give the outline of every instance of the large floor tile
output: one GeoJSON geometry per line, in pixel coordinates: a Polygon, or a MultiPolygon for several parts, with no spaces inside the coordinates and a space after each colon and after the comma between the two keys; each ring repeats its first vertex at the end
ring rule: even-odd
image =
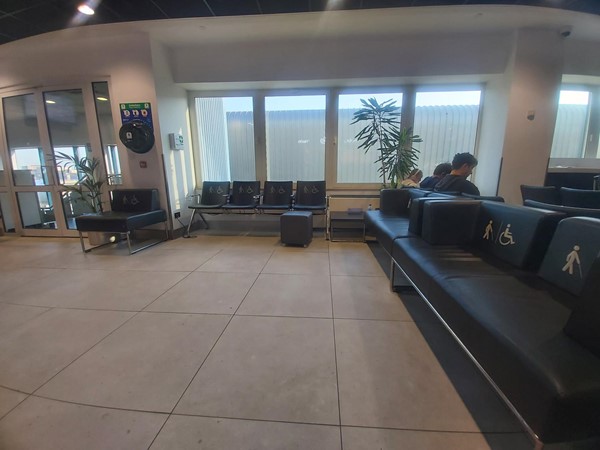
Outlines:
{"type": "Polygon", "coordinates": [[[89,270],[75,270],[69,269],[60,271],[50,277],[45,278],[34,284],[25,285],[13,290],[6,294],[0,294],[0,299],[11,298],[14,303],[29,305],[52,307],[102,309],[138,311],[145,307],[186,276],[186,273],[176,272],[153,272],[89,270]]]}
{"type": "Polygon", "coordinates": [[[153,444],[150,450],[193,449],[203,448],[207,449],[264,450],[337,450],[341,449],[339,427],[333,426],[311,425],[228,419],[178,416],[171,416],[153,444]]]}
{"type": "Polygon", "coordinates": [[[55,309],[27,322],[15,330],[0,337],[0,385],[27,392],[32,392],[122,324],[134,314],[126,312],[70,310],[55,309]]]}
{"type": "Polygon", "coordinates": [[[342,427],[343,444],[344,450],[365,450],[369,449],[388,450],[408,449],[431,450],[530,450],[533,446],[524,433],[493,434],[487,435],[476,433],[444,432],[426,431],[377,429],[342,427]]]}
{"type": "MultiPolygon", "coordinates": [[[[20,403],[26,399],[28,395],[23,393],[0,387],[0,419],[20,403]]],[[[0,438],[0,444],[1,442],[1,436],[0,438]]],[[[1,449],[1,443],[0,446],[1,449]]]]}
{"type": "Polygon", "coordinates": [[[296,275],[266,274],[262,273],[258,278],[245,299],[237,313],[241,315],[262,315],[308,317],[332,317],[330,276],[326,275],[296,275]]]}
{"type": "Polygon", "coordinates": [[[334,317],[341,318],[396,320],[413,320],[400,300],[399,296],[390,290],[389,281],[386,277],[340,276],[331,276],[334,317]]]}
{"type": "Polygon", "coordinates": [[[147,449],[166,419],[166,415],[91,407],[60,402],[34,397],[30,397],[0,421],[0,448],[14,450],[81,450],[107,449],[116,450],[147,449]]]}
{"type": "Polygon", "coordinates": [[[308,246],[306,247],[295,245],[284,245],[280,243],[278,250],[286,252],[313,252],[328,253],[329,249],[329,241],[321,236],[313,236],[313,238],[308,246]]]}
{"type": "Polygon", "coordinates": [[[358,244],[352,244],[336,245],[333,242],[330,246],[330,253],[331,275],[371,276],[385,276],[385,273],[367,245],[362,243],[358,244]]]}
{"type": "Polygon", "coordinates": [[[234,317],[224,334],[186,392],[176,409],[176,413],[226,417],[327,424],[339,424],[332,320],[323,319],[256,317],[234,317]]]}
{"type": "Polygon", "coordinates": [[[329,257],[327,253],[315,252],[291,252],[283,250],[276,250],[271,258],[263,270],[263,273],[281,274],[314,275],[318,275],[329,274],[329,257]]]}
{"type": "Polygon", "coordinates": [[[246,273],[260,273],[272,254],[272,250],[266,250],[267,249],[226,249],[220,252],[198,268],[197,271],[208,272],[246,273]]]}
{"type": "MultiPolygon", "coordinates": [[[[0,266],[0,292],[6,294],[11,290],[24,285],[35,283],[44,278],[51,276],[59,271],[55,269],[21,268],[12,268],[12,264],[8,266],[0,266]]],[[[2,296],[6,299],[10,299],[10,296],[2,296]]]]}
{"type": "Polygon", "coordinates": [[[6,304],[0,304],[0,336],[11,332],[23,324],[49,310],[48,308],[6,304]]]}
{"type": "Polygon", "coordinates": [[[414,323],[408,322],[336,320],[335,327],[341,414],[342,425],[450,431],[479,432],[479,428],[414,323]]]}
{"type": "Polygon", "coordinates": [[[226,314],[233,314],[240,304],[257,278],[257,274],[235,273],[237,274],[223,273],[193,272],[145,309],[150,311],[201,313],[226,314]]]}
{"type": "Polygon", "coordinates": [[[94,405],[150,411],[170,412],[194,375],[229,320],[229,316],[152,313],[139,314],[56,377],[39,391],[40,395],[52,398],[94,405]]]}

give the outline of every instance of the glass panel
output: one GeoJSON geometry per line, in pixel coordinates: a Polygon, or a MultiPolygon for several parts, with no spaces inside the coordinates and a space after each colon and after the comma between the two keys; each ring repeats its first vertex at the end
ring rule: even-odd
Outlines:
{"type": "Polygon", "coordinates": [[[310,96],[281,96],[265,98],[266,124],[267,176],[271,181],[323,180],[325,176],[324,168],[325,164],[325,117],[326,95],[312,95],[310,96]]]}
{"type": "MultiPolygon", "coordinates": [[[[35,99],[33,93],[20,96],[3,98],[3,104],[5,123],[5,127],[11,160],[14,185],[19,186],[49,185],[45,165],[45,160],[40,141],[40,135],[38,126],[35,99]]],[[[3,175],[5,182],[1,185],[7,185],[3,175]]]]}
{"type": "Polygon", "coordinates": [[[4,167],[1,156],[0,158],[0,186],[7,186],[6,176],[5,175],[4,167]]]}
{"type": "Polygon", "coordinates": [[[104,157],[108,181],[109,184],[114,185],[122,184],[123,182],[116,137],[107,82],[92,83],[94,94],[97,118],[104,157]]]}
{"type": "Polygon", "coordinates": [[[422,138],[424,142],[415,144],[415,148],[420,150],[418,168],[422,170],[425,176],[431,175],[436,165],[445,162],[451,162],[454,154],[466,152],[474,153],[478,125],[481,91],[445,91],[443,92],[417,92],[415,108],[414,133],[422,138]]]}
{"type": "Polygon", "coordinates": [[[340,95],[338,109],[338,143],[337,166],[337,183],[377,183],[382,181],[377,171],[379,166],[375,162],[379,156],[374,148],[369,153],[356,149],[360,144],[355,138],[359,131],[365,127],[367,123],[363,122],[351,125],[354,113],[363,107],[361,99],[375,98],[379,104],[389,100],[397,101],[395,106],[402,107],[402,93],[397,93],[359,94],[340,95]]]}
{"type": "Polygon", "coordinates": [[[584,157],[587,130],[589,118],[590,91],[575,91],[561,90],[559,99],[559,103],[551,153],[551,157],[556,158],[580,158],[584,157]]]}
{"type": "Polygon", "coordinates": [[[82,200],[80,195],[76,192],[61,192],[63,208],[68,229],[76,229],[75,218],[83,214],[95,212],[91,208],[88,203],[82,200]]]}
{"type": "Polygon", "coordinates": [[[9,194],[4,192],[0,192],[0,215],[2,216],[2,220],[5,232],[15,232],[15,224],[12,212],[11,203],[10,199],[9,194]]]}
{"type": "Polygon", "coordinates": [[[41,192],[18,192],[17,195],[18,204],[22,222],[24,228],[35,229],[57,229],[52,199],[51,192],[47,191],[41,192]]]}
{"type": "MultiPolygon", "coordinates": [[[[54,155],[61,153],[79,157],[87,156],[91,158],[91,151],[85,113],[82,90],[65,90],[65,91],[44,92],[44,98],[49,132],[54,155]]],[[[67,170],[71,173],[64,173],[65,168],[63,163],[61,168],[57,168],[59,184],[75,184],[78,180],[77,171],[67,170]]]]}
{"type": "Polygon", "coordinates": [[[196,102],[202,171],[202,177],[204,181],[228,181],[235,180],[252,181],[256,180],[254,137],[254,125],[252,97],[225,97],[223,98],[197,98],[196,102]]]}

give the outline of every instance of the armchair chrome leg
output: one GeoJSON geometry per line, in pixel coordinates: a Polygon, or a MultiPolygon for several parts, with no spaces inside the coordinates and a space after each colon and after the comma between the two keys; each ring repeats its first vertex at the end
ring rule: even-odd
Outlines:
{"type": "Polygon", "coordinates": [[[194,208],[189,222],[189,223],[187,227],[186,236],[190,237],[190,232],[191,226],[192,224],[197,210],[195,209],[194,208]]]}

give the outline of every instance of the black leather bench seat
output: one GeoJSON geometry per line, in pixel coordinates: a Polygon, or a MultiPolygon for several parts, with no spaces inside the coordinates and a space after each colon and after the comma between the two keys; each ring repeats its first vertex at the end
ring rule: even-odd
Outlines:
{"type": "Polygon", "coordinates": [[[565,334],[562,330],[569,318],[572,310],[564,305],[570,296],[541,281],[532,286],[530,282],[523,282],[511,276],[446,276],[432,279],[427,299],[487,373],[493,374],[493,381],[509,399],[529,425],[548,442],[560,440],[567,434],[573,439],[587,437],[600,427],[600,359],[591,357],[590,352],[565,334]],[[558,294],[562,302],[555,301],[558,294]]]}
{"type": "Polygon", "coordinates": [[[87,214],[76,218],[77,229],[81,231],[91,231],[123,233],[154,224],[166,221],[166,212],[163,210],[158,210],[142,213],[114,212],[108,212],[97,214],[87,214]]]}
{"type": "Polygon", "coordinates": [[[157,241],[133,250],[131,246],[130,234],[135,230],[150,226],[155,224],[164,223],[165,229],[165,240],[168,239],[168,228],[166,211],[160,208],[158,190],[154,189],[116,189],[111,192],[111,211],[93,214],[86,214],[75,218],[75,220],[80,239],[81,247],[85,254],[93,249],[86,249],[83,237],[83,231],[89,233],[93,232],[104,233],[125,233],[130,255],[161,242],[157,241]]]}

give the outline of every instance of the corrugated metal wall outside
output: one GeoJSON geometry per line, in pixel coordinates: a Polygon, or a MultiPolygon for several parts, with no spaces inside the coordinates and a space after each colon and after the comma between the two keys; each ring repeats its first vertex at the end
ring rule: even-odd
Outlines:
{"type": "Polygon", "coordinates": [[[573,105],[567,104],[565,105],[559,105],[551,152],[551,157],[556,158],[583,158],[588,119],[588,105],[573,105]]]}
{"type": "MultiPolygon", "coordinates": [[[[325,110],[291,110],[287,111],[268,111],[266,117],[268,180],[313,180],[324,179],[325,147],[325,110]]],[[[252,111],[226,113],[227,133],[218,118],[223,116],[222,106],[214,109],[212,113],[206,112],[208,105],[203,104],[198,115],[201,140],[204,180],[225,179],[225,165],[230,165],[230,180],[252,180],[255,176],[253,121],[252,111]]],[[[418,165],[426,175],[432,173],[435,166],[441,162],[450,161],[456,152],[473,152],[476,136],[479,106],[427,106],[416,108],[414,133],[421,136],[424,142],[416,145],[421,151],[418,165]]],[[[373,150],[367,154],[357,149],[358,144],[354,137],[361,128],[361,124],[350,125],[355,109],[341,109],[338,116],[338,183],[376,183],[381,181],[377,172],[378,165],[373,163],[379,155],[373,150]]]]}

